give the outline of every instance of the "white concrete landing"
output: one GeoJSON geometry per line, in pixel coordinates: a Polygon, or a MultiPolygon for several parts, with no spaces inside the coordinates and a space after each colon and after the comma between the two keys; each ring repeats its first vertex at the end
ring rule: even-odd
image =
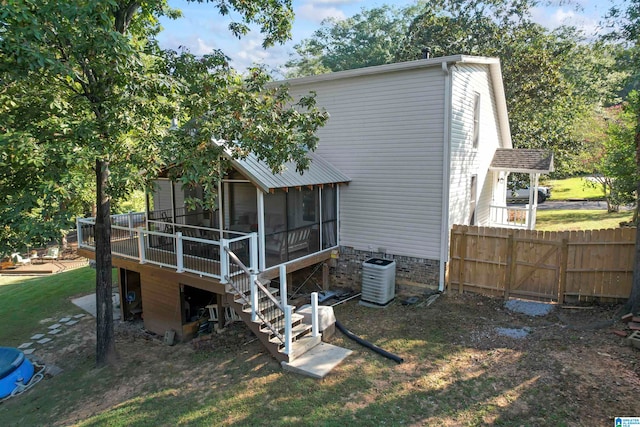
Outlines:
{"type": "MultiPolygon", "coordinates": [[[[97,315],[96,298],[96,293],[80,297],[72,300],[72,303],[85,311],[94,317],[98,316],[97,315]]],[[[113,317],[115,321],[120,319],[119,299],[119,295],[114,293],[113,296],[113,317]]],[[[80,315],[72,316],[77,319],[84,316],[84,314],[80,315]]],[[[71,322],[67,322],[67,325],[71,325],[71,322]]]]}
{"type": "Polygon", "coordinates": [[[319,379],[323,378],[334,368],[353,352],[352,351],[327,343],[322,342],[291,362],[281,362],[283,369],[289,371],[319,379]]]}

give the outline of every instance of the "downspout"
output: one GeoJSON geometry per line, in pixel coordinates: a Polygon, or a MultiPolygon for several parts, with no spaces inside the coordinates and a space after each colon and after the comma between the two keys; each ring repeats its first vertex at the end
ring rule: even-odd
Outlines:
{"type": "Polygon", "coordinates": [[[335,206],[336,212],[336,244],[339,248],[341,244],[341,238],[340,240],[341,233],[340,229],[341,227],[340,216],[341,218],[340,201],[340,185],[336,183],[335,187],[336,191],[336,208],[335,206]]]}
{"type": "Polygon", "coordinates": [[[450,185],[450,161],[451,127],[452,89],[452,76],[447,63],[442,61],[442,70],[445,76],[444,113],[443,146],[443,164],[442,187],[441,241],[440,250],[439,277],[439,292],[444,291],[445,285],[446,264],[448,260],[449,236],[449,217],[450,185]]]}

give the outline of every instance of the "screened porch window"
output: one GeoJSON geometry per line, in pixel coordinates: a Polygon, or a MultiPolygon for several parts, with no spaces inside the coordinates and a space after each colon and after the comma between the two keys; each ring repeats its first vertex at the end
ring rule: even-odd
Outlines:
{"type": "Polygon", "coordinates": [[[337,190],[333,187],[326,186],[322,190],[322,249],[325,249],[333,247],[337,245],[337,190]]]}
{"type": "Polygon", "coordinates": [[[279,189],[272,193],[266,194],[264,198],[265,214],[265,246],[266,266],[269,267],[314,253],[321,250],[321,232],[322,234],[322,250],[336,245],[337,237],[337,197],[335,188],[326,187],[322,189],[315,186],[311,188],[290,189],[286,191],[279,189]]]}

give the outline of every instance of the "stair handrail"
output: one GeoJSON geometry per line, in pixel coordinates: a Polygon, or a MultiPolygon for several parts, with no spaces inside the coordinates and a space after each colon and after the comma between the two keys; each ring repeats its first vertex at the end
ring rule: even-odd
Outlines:
{"type": "Polygon", "coordinates": [[[280,310],[284,312],[284,310],[280,303],[266,287],[261,283],[259,279],[256,279],[255,282],[256,284],[265,294],[274,304],[280,310]]]}
{"type": "Polygon", "coordinates": [[[244,303],[251,305],[251,310],[252,320],[258,317],[261,321],[281,343],[286,344],[291,338],[292,329],[290,324],[285,324],[285,335],[283,336],[279,329],[270,322],[256,306],[254,302],[258,300],[257,296],[258,288],[285,316],[286,311],[277,299],[251,271],[227,245],[222,248],[228,253],[230,261],[237,265],[241,269],[244,274],[250,278],[250,289],[251,293],[248,299],[242,290],[237,287],[233,278],[229,275],[225,278],[233,288],[244,303]]]}
{"type": "Polygon", "coordinates": [[[229,255],[229,256],[237,266],[241,268],[245,274],[250,275],[252,274],[248,267],[243,263],[240,259],[228,246],[224,246],[223,248],[229,255]]]}

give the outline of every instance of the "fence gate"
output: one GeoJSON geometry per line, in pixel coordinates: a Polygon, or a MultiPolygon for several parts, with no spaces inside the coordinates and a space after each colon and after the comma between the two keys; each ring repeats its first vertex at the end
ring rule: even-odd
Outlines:
{"type": "Polygon", "coordinates": [[[492,295],[564,302],[566,296],[577,300],[590,298],[623,299],[628,297],[631,287],[635,233],[634,228],[624,229],[562,232],[548,232],[454,225],[451,232],[450,253],[447,275],[449,291],[468,291],[492,295]]]}

